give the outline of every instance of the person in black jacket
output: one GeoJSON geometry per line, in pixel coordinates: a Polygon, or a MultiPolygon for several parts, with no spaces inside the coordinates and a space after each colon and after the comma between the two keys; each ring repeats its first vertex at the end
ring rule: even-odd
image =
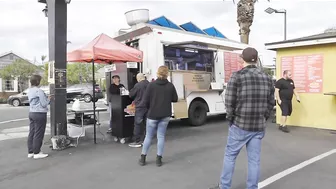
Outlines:
{"type": "Polygon", "coordinates": [[[134,142],[130,143],[129,146],[132,147],[138,148],[142,146],[143,134],[144,127],[146,119],[147,108],[145,107],[139,107],[140,103],[143,98],[144,94],[149,83],[146,79],[144,74],[140,73],[138,73],[136,77],[138,82],[135,86],[131,89],[129,94],[130,98],[134,99],[135,106],[134,127],[134,142]]]}
{"type": "Polygon", "coordinates": [[[142,166],[146,164],[146,156],[149,148],[151,144],[151,142],[156,130],[157,132],[157,155],[156,162],[157,166],[162,166],[162,156],[164,149],[165,137],[166,131],[170,118],[172,114],[172,102],[177,102],[178,98],[176,90],[173,84],[167,80],[168,74],[168,66],[160,66],[157,72],[157,79],[153,82],[148,85],[146,90],[145,95],[139,106],[141,107],[148,108],[146,128],[146,136],[143,145],[141,157],[138,163],[142,166]]]}
{"type": "MultiPolygon", "coordinates": [[[[125,88],[125,86],[124,85],[120,83],[120,79],[119,75],[115,75],[113,76],[112,77],[113,83],[110,85],[109,90],[110,95],[114,95],[116,94],[120,95],[120,90],[121,88],[125,88]]],[[[109,103],[110,117],[110,127],[107,132],[108,133],[112,133],[112,113],[111,109],[112,109],[111,99],[109,99],[109,103]]]]}

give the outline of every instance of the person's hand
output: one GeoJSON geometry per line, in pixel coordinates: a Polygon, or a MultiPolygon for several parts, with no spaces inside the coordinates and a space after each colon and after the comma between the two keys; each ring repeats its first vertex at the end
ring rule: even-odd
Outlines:
{"type": "Polygon", "coordinates": [[[282,101],[280,99],[276,101],[279,103],[277,104],[281,105],[282,101]]]}
{"type": "Polygon", "coordinates": [[[51,100],[55,97],[52,95],[48,95],[48,99],[51,100]]]}
{"type": "Polygon", "coordinates": [[[296,98],[297,102],[301,103],[300,102],[300,97],[298,95],[296,98]]]}

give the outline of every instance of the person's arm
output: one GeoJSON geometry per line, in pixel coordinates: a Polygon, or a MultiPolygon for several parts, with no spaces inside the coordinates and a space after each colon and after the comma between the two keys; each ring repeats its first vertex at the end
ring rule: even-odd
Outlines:
{"type": "Polygon", "coordinates": [[[271,81],[270,84],[270,94],[268,95],[267,102],[267,110],[265,116],[266,121],[269,118],[272,111],[275,105],[274,103],[274,99],[275,89],[271,81]]]}
{"type": "Polygon", "coordinates": [[[296,100],[299,101],[300,101],[299,93],[294,89],[294,95],[296,96],[296,100]]]}
{"type": "Polygon", "coordinates": [[[129,94],[130,98],[135,99],[136,96],[138,91],[138,85],[139,87],[138,83],[136,84],[135,84],[133,88],[130,90],[129,94]]]}
{"type": "Polygon", "coordinates": [[[178,97],[175,86],[172,84],[172,91],[173,89],[172,94],[172,102],[177,102],[178,101],[178,97]]]}
{"type": "Polygon", "coordinates": [[[279,90],[280,92],[281,86],[281,82],[278,80],[275,85],[275,96],[276,100],[280,106],[281,103],[280,94],[279,90]]]}
{"type": "Polygon", "coordinates": [[[300,100],[299,93],[296,91],[294,81],[293,82],[293,91],[297,101],[300,102],[300,100]]]}
{"type": "Polygon", "coordinates": [[[49,105],[50,101],[42,89],[39,89],[38,91],[38,95],[40,103],[43,108],[45,108],[49,105]]]}
{"type": "Polygon", "coordinates": [[[236,106],[237,99],[238,81],[237,74],[238,73],[234,72],[231,77],[227,85],[225,95],[225,104],[227,116],[227,119],[231,122],[233,121],[234,117],[234,113],[236,106]]]}

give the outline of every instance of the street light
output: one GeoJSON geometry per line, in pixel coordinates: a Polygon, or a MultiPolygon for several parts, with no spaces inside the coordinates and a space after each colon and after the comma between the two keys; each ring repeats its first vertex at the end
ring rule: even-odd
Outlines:
{"type": "Polygon", "coordinates": [[[42,11],[45,15],[45,17],[48,17],[48,6],[46,5],[44,9],[42,11]]]}
{"type": "Polygon", "coordinates": [[[284,40],[286,40],[287,36],[287,13],[285,9],[278,10],[270,7],[266,9],[265,12],[269,14],[278,13],[284,14],[284,40]]]}
{"type": "MultiPolygon", "coordinates": [[[[43,3],[47,5],[45,7],[42,11],[45,15],[45,17],[48,17],[48,11],[47,0],[38,0],[39,3],[43,3]]],[[[71,0],[65,0],[63,1],[67,4],[70,4],[71,2],[71,0]]]]}
{"type": "MultiPolygon", "coordinates": [[[[46,5],[47,1],[48,0],[38,0],[39,3],[45,3],[46,5]]],[[[64,1],[66,4],[70,4],[71,2],[71,0],[65,0],[64,1]]]]}

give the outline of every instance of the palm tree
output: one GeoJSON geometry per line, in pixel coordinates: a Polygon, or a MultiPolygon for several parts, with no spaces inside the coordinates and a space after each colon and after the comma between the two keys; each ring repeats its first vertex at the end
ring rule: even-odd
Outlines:
{"type": "MultiPolygon", "coordinates": [[[[243,43],[248,44],[249,42],[250,26],[251,28],[254,18],[254,7],[257,0],[239,0],[239,2],[237,4],[237,21],[240,28],[239,30],[240,40],[243,43]]],[[[235,0],[232,1],[235,3],[235,0]]],[[[271,0],[267,0],[269,1],[271,0]]]]}
{"type": "Polygon", "coordinates": [[[44,62],[47,56],[46,55],[42,55],[41,58],[42,64],[44,64],[44,62]]]}

